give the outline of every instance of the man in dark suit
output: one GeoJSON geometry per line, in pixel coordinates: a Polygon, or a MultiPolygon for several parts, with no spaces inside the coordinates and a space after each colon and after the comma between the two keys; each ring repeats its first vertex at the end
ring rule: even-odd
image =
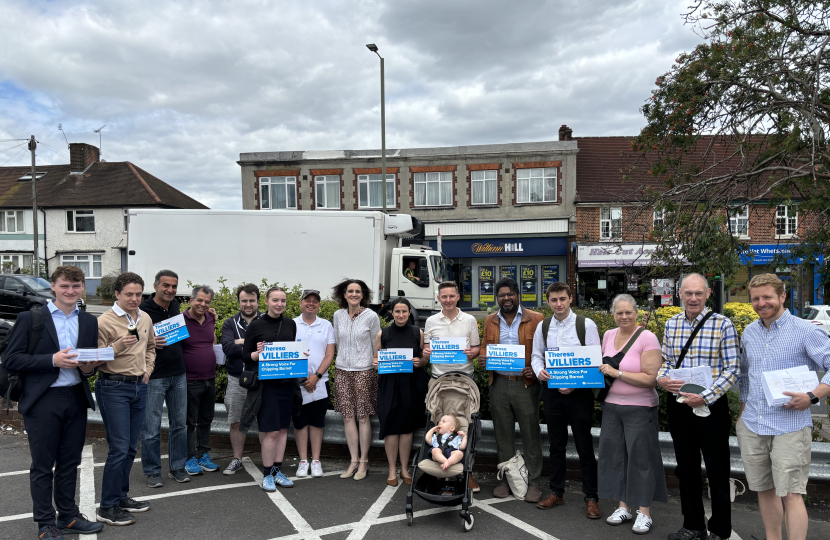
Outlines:
{"type": "Polygon", "coordinates": [[[41,309],[42,333],[32,351],[29,341],[33,323],[33,312],[23,312],[18,317],[9,339],[3,362],[7,370],[21,373],[24,384],[19,406],[28,435],[32,460],[30,471],[30,486],[33,503],[33,520],[39,524],[38,539],[64,539],[63,533],[90,534],[102,530],[103,524],[89,521],[80,511],[75,501],[77,469],[80,464],[87,424],[87,409],[95,406],[86,378],[92,375],[99,362],[78,363],[72,350],[79,348],[98,348],[98,325],[95,317],[79,310],[76,304],[84,289],[84,274],[78,267],[61,265],[51,276],[51,286],[55,299],[41,309]],[[52,504],[53,494],[58,514],[52,504]]]}

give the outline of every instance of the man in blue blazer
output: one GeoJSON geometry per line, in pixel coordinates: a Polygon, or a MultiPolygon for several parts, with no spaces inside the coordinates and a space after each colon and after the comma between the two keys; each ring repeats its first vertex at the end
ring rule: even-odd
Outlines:
{"type": "Polygon", "coordinates": [[[51,276],[51,287],[55,298],[40,310],[43,324],[40,338],[32,350],[29,341],[34,319],[33,311],[19,314],[9,338],[3,361],[4,367],[23,376],[23,390],[18,406],[28,434],[32,462],[30,470],[30,486],[33,503],[33,518],[39,527],[38,536],[39,540],[64,539],[63,533],[88,534],[99,532],[104,524],[90,521],[81,514],[75,501],[76,479],[85,439],[88,408],[96,408],[86,379],[92,375],[100,362],[77,362],[72,349],[98,347],[98,326],[96,317],[78,310],[76,302],[84,291],[84,274],[78,267],[61,265],[51,276]],[[58,514],[52,504],[53,495],[58,514]]]}

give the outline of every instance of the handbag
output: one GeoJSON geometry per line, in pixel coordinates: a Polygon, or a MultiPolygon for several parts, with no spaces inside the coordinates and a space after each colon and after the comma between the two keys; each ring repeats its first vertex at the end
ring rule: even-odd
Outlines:
{"type": "Polygon", "coordinates": [[[528,490],[529,485],[527,468],[523,457],[518,450],[515,456],[507,461],[498,464],[497,480],[501,480],[503,478],[507,481],[509,488],[514,497],[520,500],[524,500],[528,490]]]}
{"type": "Polygon", "coordinates": [[[682,349],[677,362],[674,369],[679,369],[683,362],[694,339],[698,333],[702,328],[707,320],[714,314],[714,311],[709,311],[701,320],[699,324],[694,328],[687,341],[685,345],[682,349]]]}
{"type": "Polygon", "coordinates": [[[243,370],[240,375],[239,380],[239,386],[248,390],[254,390],[258,388],[259,384],[258,371],[254,370],[243,370]]]}
{"type": "MultiPolygon", "coordinates": [[[[620,364],[622,360],[636,341],[640,335],[645,330],[643,327],[639,327],[628,341],[624,348],[618,352],[615,356],[611,357],[607,356],[603,356],[603,364],[607,364],[615,369],[619,369],[620,364]]],[[[605,386],[602,388],[597,388],[593,389],[595,399],[600,402],[604,402],[611,387],[615,379],[605,374],[604,379],[605,386]]]]}

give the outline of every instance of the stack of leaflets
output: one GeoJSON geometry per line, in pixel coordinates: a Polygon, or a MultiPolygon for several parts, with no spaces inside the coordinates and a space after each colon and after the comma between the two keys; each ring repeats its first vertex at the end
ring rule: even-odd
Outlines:
{"type": "Polygon", "coordinates": [[[673,380],[682,380],[686,384],[692,384],[700,386],[706,389],[713,387],[712,368],[705,365],[686,368],[674,369],[669,370],[669,377],[673,380]]]}
{"type": "Polygon", "coordinates": [[[114,352],[112,347],[106,347],[104,348],[88,348],[74,349],[70,351],[70,354],[74,354],[78,355],[74,359],[79,362],[114,361],[114,352]]]}
{"type": "Polygon", "coordinates": [[[225,365],[226,361],[226,357],[223,350],[222,345],[216,343],[213,347],[217,365],[225,365]]]}
{"type": "Polygon", "coordinates": [[[767,372],[763,372],[762,382],[764,393],[769,407],[782,406],[790,402],[793,397],[784,395],[783,392],[804,393],[812,391],[819,385],[819,381],[816,372],[810,371],[806,365],[791,368],[767,372]]]}

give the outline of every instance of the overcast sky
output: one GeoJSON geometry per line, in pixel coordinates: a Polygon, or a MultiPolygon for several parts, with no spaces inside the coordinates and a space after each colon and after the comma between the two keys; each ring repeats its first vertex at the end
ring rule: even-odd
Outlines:
{"type": "MultiPolygon", "coordinates": [[[[93,130],[103,125],[103,158],[108,161],[130,161],[213,208],[241,208],[239,156],[240,152],[380,148],[379,61],[364,45],[375,42],[386,59],[387,148],[402,148],[556,140],[560,124],[569,124],[576,136],[635,135],[644,123],[638,109],[648,97],[657,77],[668,70],[680,52],[692,49],[700,40],[680,19],[689,0],[595,0],[561,1],[424,0],[176,1],[164,0],[38,1],[0,0],[0,139],[35,137],[60,153],[41,145],[37,156],[40,163],[68,163],[68,149],[57,127],[61,123],[70,142],[99,143],[93,130]]],[[[10,143],[0,141],[0,165],[26,164],[29,158],[10,143]]]]}

